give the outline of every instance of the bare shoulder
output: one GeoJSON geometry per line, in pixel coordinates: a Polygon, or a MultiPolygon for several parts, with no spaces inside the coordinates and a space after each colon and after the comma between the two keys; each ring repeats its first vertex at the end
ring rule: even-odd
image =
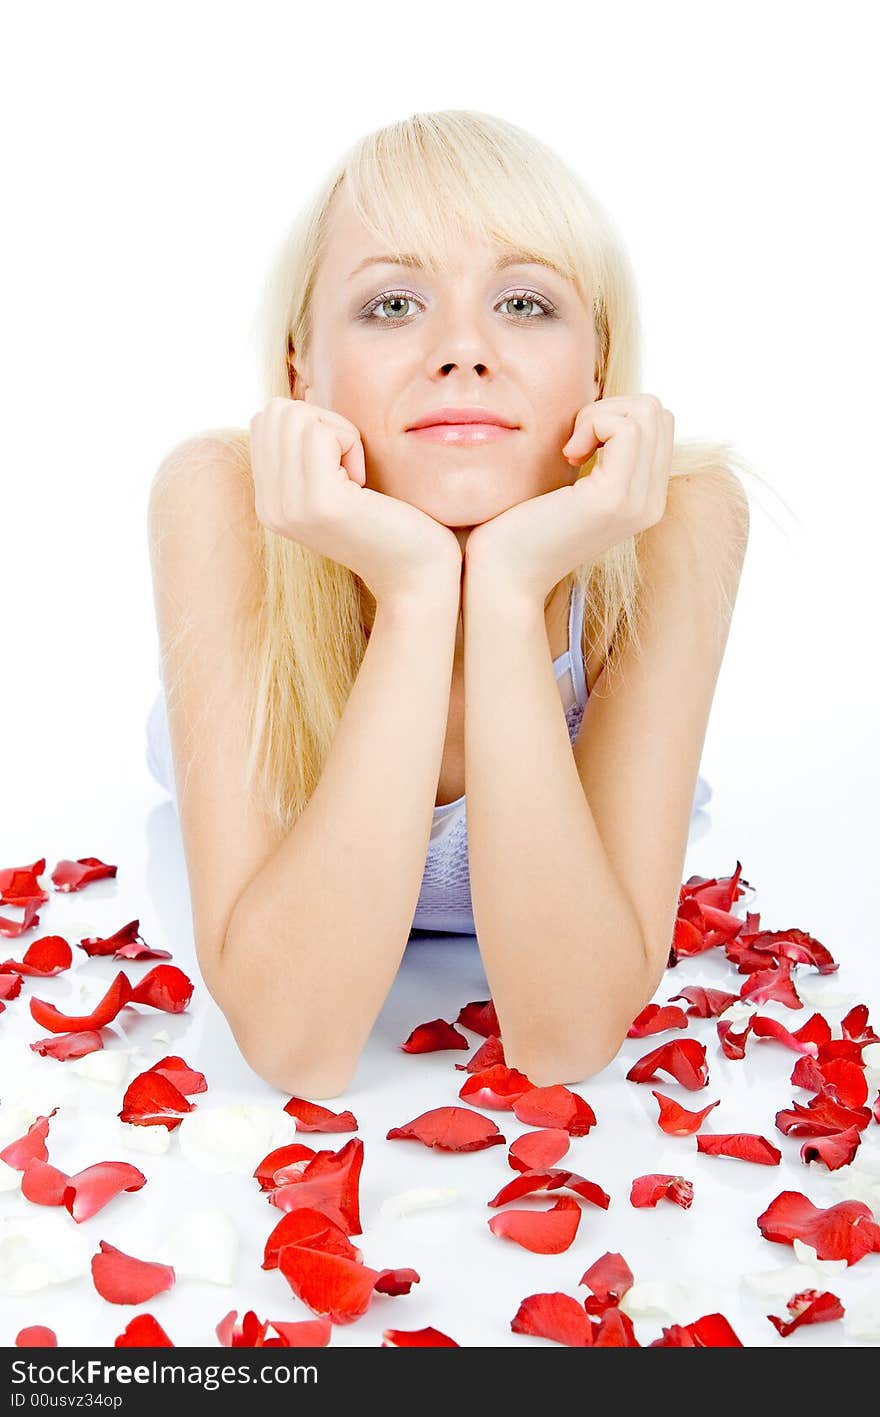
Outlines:
{"type": "Polygon", "coordinates": [[[177,510],[182,512],[210,495],[206,509],[213,520],[231,515],[246,517],[254,512],[253,484],[249,452],[249,436],[246,430],[231,427],[204,431],[185,439],[172,447],[159,464],[150,487],[149,509],[151,528],[158,519],[177,510]]]}

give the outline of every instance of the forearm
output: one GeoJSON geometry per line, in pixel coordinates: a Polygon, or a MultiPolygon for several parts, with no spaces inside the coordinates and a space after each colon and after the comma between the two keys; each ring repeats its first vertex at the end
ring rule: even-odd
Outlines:
{"type": "Polygon", "coordinates": [[[470,879],[476,934],[502,1031],[506,1061],[540,1084],[577,1081],[600,1070],[615,1055],[626,1030],[650,990],[647,961],[638,922],[628,898],[608,860],[576,768],[550,653],[542,606],[512,597],[469,568],[465,580],[465,741],[470,879]],[[503,684],[503,705],[498,701],[498,684],[503,684]]]}
{"type": "Polygon", "coordinates": [[[444,746],[459,601],[459,580],[448,578],[415,596],[379,603],[366,651],[314,794],[293,827],[239,899],[227,930],[221,969],[229,1020],[251,1065],[278,1086],[312,1096],[333,1095],[345,1087],[397,971],[409,935],[421,885],[444,746]]]}

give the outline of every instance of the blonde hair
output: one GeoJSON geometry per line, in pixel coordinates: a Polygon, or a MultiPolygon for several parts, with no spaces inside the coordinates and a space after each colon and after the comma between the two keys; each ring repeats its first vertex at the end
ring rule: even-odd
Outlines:
{"type": "MultiPolygon", "coordinates": [[[[427,267],[442,268],[463,244],[475,238],[530,253],[553,264],[575,284],[595,317],[599,398],[641,390],[641,335],[636,285],[624,246],[596,198],[551,149],[513,123],[478,111],[450,110],[410,115],[359,139],[321,184],[288,233],[266,285],[260,330],[266,398],[291,395],[290,350],[302,360],[312,337],[311,295],[331,229],[333,198],[343,184],[358,215],[388,253],[414,252],[427,267]]],[[[259,549],[265,591],[255,632],[247,777],[276,825],[287,831],[307,803],[317,785],[366,648],[360,579],[348,568],[262,527],[259,549]]],[[[608,671],[627,643],[638,647],[641,579],[638,536],[610,548],[595,562],[578,566],[566,580],[579,582],[585,596],[583,654],[596,642],[608,647],[608,671]]],[[[758,477],[730,443],[691,440],[675,443],[669,497],[676,477],[697,475],[714,480],[728,497],[746,499],[736,472],[758,477]]],[[[239,459],[243,475],[251,476],[247,431],[226,429],[217,431],[239,459]]],[[[589,475],[595,454],[577,475],[589,475]]]]}

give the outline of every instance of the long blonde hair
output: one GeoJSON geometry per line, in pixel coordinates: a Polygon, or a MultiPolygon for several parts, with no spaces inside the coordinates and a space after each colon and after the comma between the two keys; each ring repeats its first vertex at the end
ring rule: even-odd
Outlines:
{"type": "MultiPolygon", "coordinates": [[[[410,115],[357,140],[321,184],[290,229],[266,284],[260,329],[266,399],[291,394],[290,351],[304,358],[312,336],[311,295],[330,230],[333,199],[343,182],[358,215],[388,253],[414,252],[426,266],[442,267],[461,244],[474,238],[531,253],[556,265],[592,306],[595,321],[599,398],[641,390],[641,334],[636,285],[623,244],[596,198],[551,149],[513,123],[478,111],[450,110],[410,115]]],[[[259,548],[265,590],[255,631],[247,776],[274,822],[286,832],[307,803],[317,785],[366,648],[360,580],[351,570],[263,527],[259,548]]],[[[575,569],[567,580],[579,582],[585,598],[583,653],[595,642],[607,647],[609,670],[627,643],[640,648],[638,626],[641,580],[637,535],[575,569]]],[[[671,479],[694,474],[713,479],[729,497],[744,497],[741,483],[731,472],[756,476],[730,443],[689,440],[675,443],[671,479]]],[[[235,452],[244,476],[251,476],[247,431],[214,429],[235,452]]],[[[589,475],[595,454],[577,475],[589,475]]]]}

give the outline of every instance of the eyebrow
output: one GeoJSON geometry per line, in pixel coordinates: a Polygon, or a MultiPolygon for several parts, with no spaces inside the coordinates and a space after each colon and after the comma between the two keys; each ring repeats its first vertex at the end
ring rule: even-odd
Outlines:
{"type": "MultiPolygon", "coordinates": [[[[396,255],[388,255],[368,256],[353,269],[347,278],[349,282],[363,270],[371,265],[380,264],[396,265],[423,269],[423,265],[418,256],[407,253],[396,255]]],[[[509,266],[518,264],[539,265],[554,271],[564,279],[568,279],[565,272],[556,264],[527,252],[516,251],[501,256],[495,264],[494,271],[499,271],[509,266]]]]}

